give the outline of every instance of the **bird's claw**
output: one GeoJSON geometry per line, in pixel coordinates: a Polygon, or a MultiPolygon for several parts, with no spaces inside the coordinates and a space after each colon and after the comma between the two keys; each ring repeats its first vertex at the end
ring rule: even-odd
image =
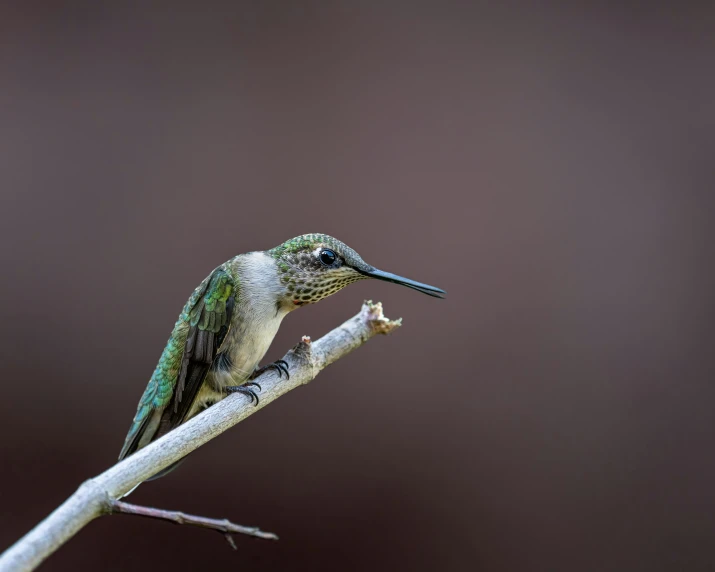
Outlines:
{"type": "Polygon", "coordinates": [[[281,379],[284,372],[286,376],[286,379],[290,379],[289,369],[288,363],[284,360],[280,359],[282,360],[278,360],[272,364],[278,371],[281,379]]]}
{"type": "Polygon", "coordinates": [[[244,384],[239,386],[229,386],[224,389],[229,394],[236,393],[240,393],[249,397],[252,404],[255,400],[256,407],[259,403],[259,399],[258,396],[254,390],[249,386],[254,386],[258,387],[259,392],[261,389],[260,385],[254,382],[248,382],[244,384]]]}
{"type": "Polygon", "coordinates": [[[269,364],[255,370],[250,379],[254,379],[269,369],[273,369],[277,371],[280,379],[285,373],[286,379],[290,379],[289,369],[288,371],[289,366],[287,362],[281,359],[269,364]]]}
{"type": "MultiPolygon", "coordinates": [[[[257,393],[250,387],[256,387],[260,391],[262,390],[261,386],[257,382],[249,381],[239,386],[230,386],[225,388],[226,393],[240,393],[246,395],[251,399],[251,403],[255,402],[256,407],[259,403],[259,399],[257,393]]],[[[277,361],[259,368],[255,370],[250,379],[254,379],[269,369],[273,369],[277,371],[280,379],[285,374],[287,379],[290,379],[290,375],[288,371],[288,363],[284,360],[277,360],[277,361]]]]}

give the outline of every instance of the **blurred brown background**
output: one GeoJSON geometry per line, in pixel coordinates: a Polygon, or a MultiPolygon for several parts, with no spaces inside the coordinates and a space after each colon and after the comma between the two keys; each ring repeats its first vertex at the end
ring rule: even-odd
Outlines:
{"type": "Polygon", "coordinates": [[[0,406],[0,548],[14,542],[81,483],[114,463],[145,384],[188,293],[213,267],[239,252],[269,248],[299,233],[326,232],[346,241],[376,266],[443,287],[450,297],[442,302],[393,285],[367,281],[288,317],[268,356],[276,360],[305,333],[317,337],[356,312],[364,298],[382,300],[390,317],[404,317],[404,328],[389,338],[376,340],[325,371],[313,384],[290,395],[198,451],[174,475],[139,488],[131,501],[262,526],[281,535],[279,544],[239,538],[237,554],[215,533],[122,516],[96,520],[45,564],[43,570],[624,570],[712,570],[715,566],[715,505],[712,221],[715,141],[713,4],[627,5],[446,2],[251,2],[212,3],[3,3],[0,9],[0,356],[3,364],[0,406]]]}

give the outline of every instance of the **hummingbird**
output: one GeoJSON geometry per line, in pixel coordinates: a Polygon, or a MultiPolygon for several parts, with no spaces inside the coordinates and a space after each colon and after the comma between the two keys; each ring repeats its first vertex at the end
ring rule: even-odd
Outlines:
{"type": "MultiPolygon", "coordinates": [[[[138,405],[136,413],[119,456],[122,460],[232,393],[241,393],[258,405],[260,386],[253,380],[269,368],[289,378],[288,364],[282,360],[259,367],[284,317],[297,308],[320,301],[356,281],[371,278],[400,284],[437,298],[444,298],[446,293],[441,289],[380,270],[366,263],[357,252],[339,240],[324,234],[304,234],[269,250],[239,254],[216,268],[196,288],[184,306],[138,405]]],[[[152,479],[165,475],[176,467],[178,462],[156,474],[152,479]]]]}

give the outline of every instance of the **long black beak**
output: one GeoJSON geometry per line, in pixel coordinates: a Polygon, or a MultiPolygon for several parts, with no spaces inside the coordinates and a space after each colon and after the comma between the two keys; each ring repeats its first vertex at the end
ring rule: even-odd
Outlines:
{"type": "Polygon", "coordinates": [[[439,288],[411,280],[391,273],[373,268],[369,270],[365,270],[357,269],[362,274],[374,278],[402,285],[411,288],[428,295],[439,298],[445,298],[446,292],[439,288]]]}

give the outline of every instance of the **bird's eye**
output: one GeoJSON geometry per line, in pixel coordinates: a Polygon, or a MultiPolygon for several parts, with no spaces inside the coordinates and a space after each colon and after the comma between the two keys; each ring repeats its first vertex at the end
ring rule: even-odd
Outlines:
{"type": "Polygon", "coordinates": [[[324,265],[329,266],[333,265],[337,259],[336,255],[333,251],[328,249],[323,249],[319,256],[320,260],[324,265]]]}

